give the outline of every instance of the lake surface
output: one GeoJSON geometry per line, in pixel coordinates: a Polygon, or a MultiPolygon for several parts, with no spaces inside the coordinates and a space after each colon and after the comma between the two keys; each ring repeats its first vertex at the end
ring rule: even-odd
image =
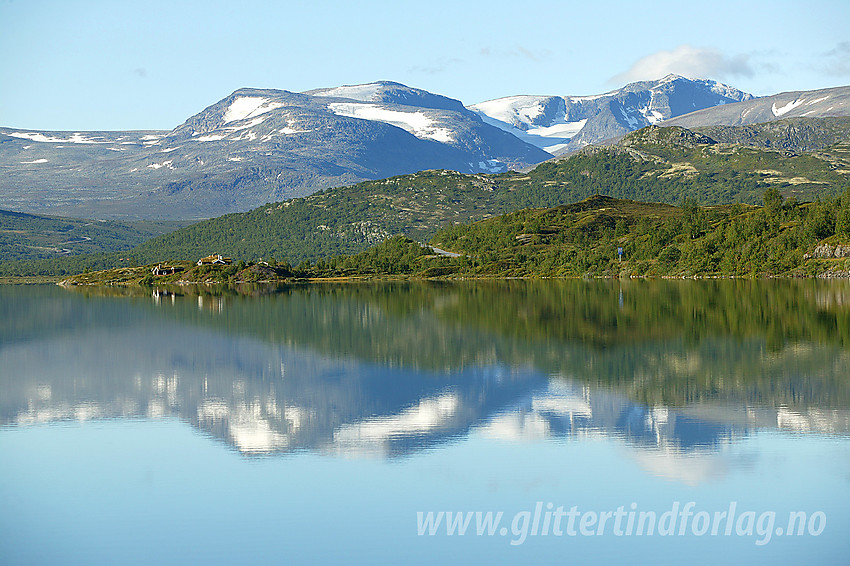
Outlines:
{"type": "Polygon", "coordinates": [[[850,282],[803,281],[509,281],[453,284],[400,283],[192,289],[163,292],[0,286],[0,554],[1,564],[658,564],[847,564],[850,545],[850,282]]]}

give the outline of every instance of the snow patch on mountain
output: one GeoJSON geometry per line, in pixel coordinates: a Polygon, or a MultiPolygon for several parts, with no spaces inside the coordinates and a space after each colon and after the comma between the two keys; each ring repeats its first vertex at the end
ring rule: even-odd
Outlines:
{"type": "Polygon", "coordinates": [[[41,158],[42,159],[38,159],[30,161],[22,161],[18,163],[25,164],[36,164],[47,163],[48,161],[47,159],[41,158]]]}
{"type": "Polygon", "coordinates": [[[315,91],[313,96],[344,98],[366,102],[371,102],[377,100],[378,94],[382,86],[379,82],[361,85],[343,86],[323,90],[315,91]]]}
{"type": "Polygon", "coordinates": [[[651,103],[650,105],[639,109],[639,111],[648,122],[653,125],[659,122],[664,120],[666,118],[658,110],[651,109],[651,103]]]}
{"type": "Polygon", "coordinates": [[[507,170],[505,164],[495,159],[491,159],[486,161],[478,161],[478,170],[485,171],[491,173],[498,173],[503,172],[507,170]]]}
{"type": "Polygon", "coordinates": [[[634,116],[624,107],[620,106],[619,110],[623,118],[630,128],[634,130],[640,128],[642,124],[638,118],[634,116]]]}
{"type": "Polygon", "coordinates": [[[602,94],[596,95],[578,96],[574,96],[568,98],[571,103],[579,103],[593,101],[601,99],[611,95],[613,93],[606,93],[602,94]]]}
{"type": "Polygon", "coordinates": [[[283,106],[283,103],[271,102],[267,97],[238,97],[229,105],[224,114],[223,119],[225,123],[242,120],[266,113],[283,106]]]}
{"type": "Polygon", "coordinates": [[[165,167],[173,171],[174,167],[172,166],[173,160],[168,160],[161,163],[151,163],[146,167],[156,170],[165,167]]]}
{"type": "Polygon", "coordinates": [[[234,126],[229,126],[224,129],[232,131],[236,131],[245,129],[250,128],[256,126],[260,124],[265,121],[265,116],[260,116],[253,119],[246,123],[234,126]]]}
{"type": "Polygon", "coordinates": [[[279,132],[285,135],[289,135],[303,133],[307,133],[313,131],[312,129],[299,129],[288,126],[279,130],[279,132]]]}
{"type": "Polygon", "coordinates": [[[565,100],[559,97],[543,96],[526,96],[520,95],[485,102],[468,107],[473,111],[486,123],[509,133],[550,153],[563,149],[569,142],[587,123],[587,119],[568,120],[565,111],[565,100]],[[552,113],[553,103],[557,104],[558,110],[552,113]],[[549,116],[546,115],[546,105],[550,106],[549,116]]]}
{"type": "Polygon", "coordinates": [[[38,132],[10,132],[8,135],[12,137],[27,139],[35,142],[48,143],[66,143],[89,144],[96,144],[109,143],[105,141],[99,141],[89,138],[83,136],[79,133],[75,133],[68,138],[59,138],[38,132]]]}
{"type": "Polygon", "coordinates": [[[230,139],[233,141],[255,141],[257,138],[257,133],[253,131],[247,131],[242,133],[238,136],[230,139]]]}
{"type": "Polygon", "coordinates": [[[801,105],[805,102],[805,99],[796,99],[796,100],[789,102],[781,107],[777,107],[776,102],[772,104],[771,110],[774,115],[775,116],[779,117],[789,112],[795,108],[801,105]]]}
{"type": "Polygon", "coordinates": [[[570,138],[580,131],[586,123],[587,119],[570,122],[565,121],[563,120],[554,122],[553,125],[528,129],[525,133],[531,137],[536,136],[549,138],[560,137],[570,138]]]}
{"type": "Polygon", "coordinates": [[[551,97],[524,96],[519,95],[484,102],[471,106],[470,109],[476,112],[515,126],[523,124],[530,124],[544,112],[543,103],[551,97]]]}
{"type": "Polygon", "coordinates": [[[404,112],[385,108],[375,104],[353,103],[330,103],[327,108],[336,115],[369,120],[384,122],[401,128],[421,139],[430,139],[445,143],[453,142],[452,130],[434,125],[434,120],[421,111],[411,112],[404,112]]]}
{"type": "MultiPolygon", "coordinates": [[[[586,123],[587,119],[576,121],[565,121],[563,111],[551,126],[529,127],[525,124],[526,129],[522,129],[504,121],[489,116],[483,113],[479,113],[480,118],[487,124],[498,128],[515,136],[525,142],[533,145],[550,153],[563,149],[574,135],[582,129],[586,123]]],[[[475,108],[471,107],[474,111],[478,111],[478,104],[475,108]]]]}

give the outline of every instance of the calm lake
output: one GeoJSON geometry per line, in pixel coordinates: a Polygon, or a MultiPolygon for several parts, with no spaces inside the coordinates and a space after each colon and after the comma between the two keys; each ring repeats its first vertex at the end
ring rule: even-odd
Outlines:
{"type": "Polygon", "coordinates": [[[0,564],[104,564],[848,564],[850,545],[850,281],[507,281],[467,283],[402,283],[187,289],[164,292],[0,286],[0,564]]]}

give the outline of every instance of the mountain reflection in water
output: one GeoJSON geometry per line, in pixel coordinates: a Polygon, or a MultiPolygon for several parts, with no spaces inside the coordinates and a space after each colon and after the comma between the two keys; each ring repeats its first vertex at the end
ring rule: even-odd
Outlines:
{"type": "Polygon", "coordinates": [[[362,284],[230,289],[178,289],[134,295],[131,291],[0,287],[0,309],[4,319],[0,342],[0,422],[4,427],[95,419],[176,417],[247,455],[285,454],[304,450],[330,454],[399,457],[475,435],[516,442],[601,436],[620,440],[648,471],[693,483],[724,473],[723,448],[759,430],[846,436],[850,431],[850,392],[846,369],[850,364],[850,286],[845,282],[628,282],[568,281],[435,284],[362,284]]]}

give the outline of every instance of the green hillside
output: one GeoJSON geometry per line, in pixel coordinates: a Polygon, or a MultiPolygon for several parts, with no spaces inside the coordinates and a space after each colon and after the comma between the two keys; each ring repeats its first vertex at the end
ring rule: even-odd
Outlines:
{"type": "Polygon", "coordinates": [[[436,246],[465,254],[465,262],[454,260],[459,273],[507,276],[691,276],[820,275],[827,271],[848,275],[850,270],[850,194],[849,188],[843,196],[802,205],[790,200],[784,202],[776,190],[765,192],[765,207],[756,207],[742,204],[701,207],[689,200],[679,207],[619,200],[597,195],[576,204],[546,209],[522,210],[469,225],[459,225],[442,230],[431,240],[436,246]],[[838,253],[825,251],[840,245],[847,247],[838,253]]]}
{"type": "Polygon", "coordinates": [[[79,275],[67,281],[72,284],[109,284],[232,283],[312,278],[365,277],[612,277],[657,276],[694,277],[816,276],[850,277],[850,188],[842,196],[804,205],[784,198],[774,189],[766,190],[764,207],[738,204],[701,207],[688,199],[680,207],[659,203],[645,203],[597,195],[574,204],[542,209],[525,209],[469,224],[454,225],[440,230],[426,247],[404,236],[394,236],[358,254],[333,256],[294,266],[273,261],[257,264],[241,261],[233,265],[195,266],[190,262],[181,263],[181,272],[155,278],[148,267],[129,267],[79,275]],[[441,249],[455,252],[452,257],[438,253],[441,249]]]}
{"type": "Polygon", "coordinates": [[[0,210],[0,262],[13,260],[34,259],[46,259],[83,254],[89,254],[124,250],[128,250],[149,239],[185,226],[186,222],[142,222],[124,223],[42,216],[0,210]]]}

